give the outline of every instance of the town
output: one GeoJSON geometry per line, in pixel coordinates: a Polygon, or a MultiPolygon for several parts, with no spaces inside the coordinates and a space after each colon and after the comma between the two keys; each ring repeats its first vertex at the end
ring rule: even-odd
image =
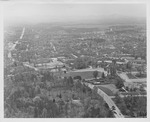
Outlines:
{"type": "Polygon", "coordinates": [[[6,27],[4,31],[4,99],[5,117],[25,117],[30,118],[34,117],[41,118],[78,118],[83,117],[88,118],[107,117],[114,118],[147,117],[146,107],[147,109],[147,79],[146,81],[147,74],[146,43],[146,27],[144,24],[126,25],[118,25],[114,26],[110,25],[66,25],[39,24],[35,25],[30,25],[6,27]]]}
{"type": "Polygon", "coordinates": [[[148,31],[148,1],[120,1],[116,0],[112,1],[90,0],[61,0],[31,0],[33,1],[22,0],[6,1],[2,1],[2,18],[3,42],[4,42],[2,50],[4,51],[3,56],[4,60],[2,64],[3,66],[3,78],[4,82],[2,83],[3,89],[3,116],[5,119],[16,118],[39,118],[43,120],[54,120],[52,118],[70,118],[85,118],[89,120],[88,118],[93,118],[99,121],[102,117],[107,119],[113,118],[124,120],[126,121],[126,118],[139,120],[148,120],[148,85],[147,81],[148,68],[147,63],[148,31]]]}

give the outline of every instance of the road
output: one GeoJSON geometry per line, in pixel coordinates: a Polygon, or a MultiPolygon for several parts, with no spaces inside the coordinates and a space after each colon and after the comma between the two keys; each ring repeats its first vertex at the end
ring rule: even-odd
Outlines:
{"type": "Polygon", "coordinates": [[[32,66],[27,63],[23,63],[24,66],[34,69],[35,71],[39,71],[37,70],[39,69],[32,66]]]}
{"type": "MultiPolygon", "coordinates": [[[[112,110],[112,106],[116,107],[114,108],[116,109],[112,111],[114,111],[114,116],[117,118],[124,118],[123,114],[121,113],[119,109],[110,97],[104,92],[100,89],[98,88],[97,94],[98,93],[102,98],[103,96],[103,98],[108,105],[111,110],[112,110]]],[[[89,83],[85,83],[85,86],[86,84],[89,88],[93,89],[94,87],[95,86],[89,83]]]]}
{"type": "Polygon", "coordinates": [[[20,39],[22,39],[24,35],[25,29],[25,27],[24,27],[21,34],[20,39]]]}
{"type": "MultiPolygon", "coordinates": [[[[16,61],[12,58],[11,51],[15,49],[16,45],[20,42],[19,41],[18,39],[14,44],[13,43],[8,53],[8,59],[9,57],[12,61],[16,61]]],[[[25,27],[24,27],[21,34],[20,39],[22,39],[25,31],[25,27]]]]}
{"type": "Polygon", "coordinates": [[[52,42],[51,41],[51,46],[52,46],[54,51],[56,52],[56,48],[52,42]]]}
{"type": "Polygon", "coordinates": [[[74,58],[78,58],[76,55],[72,54],[71,54],[74,58]]]}

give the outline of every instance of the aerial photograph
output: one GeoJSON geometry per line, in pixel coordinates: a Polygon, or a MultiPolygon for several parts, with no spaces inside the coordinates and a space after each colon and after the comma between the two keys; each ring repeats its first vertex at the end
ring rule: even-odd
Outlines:
{"type": "Polygon", "coordinates": [[[3,88],[4,94],[4,118],[147,118],[147,41],[146,4],[140,3],[132,3],[128,4],[120,3],[109,4],[103,3],[95,4],[97,3],[57,3],[9,2],[7,1],[3,8],[4,32],[4,48],[4,84],[3,88]]]}

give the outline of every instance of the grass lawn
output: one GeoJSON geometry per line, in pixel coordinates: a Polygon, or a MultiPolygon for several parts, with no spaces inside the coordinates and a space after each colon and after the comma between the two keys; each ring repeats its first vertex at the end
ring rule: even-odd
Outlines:
{"type": "Polygon", "coordinates": [[[98,88],[99,88],[109,96],[114,96],[115,94],[108,88],[102,86],[98,86],[98,88]]]}
{"type": "Polygon", "coordinates": [[[127,75],[129,79],[137,79],[134,75],[127,73],[129,74],[125,74],[127,75]]]}
{"type": "Polygon", "coordinates": [[[140,74],[142,75],[139,74],[134,75],[139,78],[146,78],[148,76],[145,74],[140,74]]]}
{"type": "MultiPolygon", "coordinates": [[[[94,78],[93,75],[93,71],[89,71],[77,72],[72,72],[74,71],[67,73],[68,74],[63,74],[63,76],[69,77],[70,76],[74,77],[77,76],[81,76],[83,80],[84,79],[87,79],[94,78]]],[[[101,77],[101,72],[99,72],[98,75],[98,77],[101,77]]]]}
{"type": "Polygon", "coordinates": [[[108,83],[110,84],[100,85],[101,86],[107,88],[110,90],[115,94],[118,90],[114,84],[112,84],[108,83]]]}

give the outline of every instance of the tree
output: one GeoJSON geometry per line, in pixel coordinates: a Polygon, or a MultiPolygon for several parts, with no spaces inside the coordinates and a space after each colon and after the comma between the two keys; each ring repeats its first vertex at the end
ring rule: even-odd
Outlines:
{"type": "Polygon", "coordinates": [[[129,91],[129,87],[127,86],[126,85],[126,90],[129,91]]]}
{"type": "Polygon", "coordinates": [[[61,100],[62,96],[60,92],[59,98],[60,98],[61,100]]]}
{"type": "Polygon", "coordinates": [[[118,104],[122,103],[123,101],[123,99],[118,95],[120,94],[116,94],[115,97],[115,103],[118,104]]]}
{"type": "Polygon", "coordinates": [[[37,106],[36,108],[35,106],[34,111],[34,118],[38,118],[39,114],[39,112],[37,111],[39,111],[37,106]]]}
{"type": "Polygon", "coordinates": [[[41,91],[39,86],[38,84],[35,88],[34,93],[36,95],[41,93],[41,91]]]}
{"type": "Polygon", "coordinates": [[[104,102],[102,98],[98,99],[96,99],[86,98],[84,104],[84,109],[85,113],[84,113],[83,117],[87,117],[85,118],[89,117],[92,118],[107,117],[108,111],[106,111],[106,109],[104,105],[104,102]]]}
{"type": "MultiPolygon", "coordinates": [[[[121,112],[124,114],[128,115],[132,117],[146,117],[147,111],[146,113],[147,109],[146,111],[147,105],[146,103],[147,99],[146,97],[139,97],[127,96],[129,97],[124,97],[123,100],[126,106],[126,111],[126,113],[121,112]]],[[[121,106],[123,107],[120,109],[124,109],[125,107],[121,106]]]]}
{"type": "Polygon", "coordinates": [[[145,91],[144,86],[142,84],[140,87],[140,91],[145,91]]]}
{"type": "Polygon", "coordinates": [[[117,77],[116,80],[116,84],[115,84],[118,89],[122,88],[124,85],[124,81],[119,77],[117,77]]]}
{"type": "Polygon", "coordinates": [[[129,73],[131,73],[132,67],[132,63],[130,62],[129,61],[126,65],[126,67],[129,71],[129,73]]]}
{"type": "Polygon", "coordinates": [[[68,85],[71,87],[73,87],[74,83],[73,82],[73,78],[70,76],[68,79],[68,85]]]}
{"type": "Polygon", "coordinates": [[[67,85],[67,77],[65,76],[63,80],[63,84],[66,85],[67,85]]]}
{"type": "Polygon", "coordinates": [[[139,71],[139,76],[141,76],[144,71],[144,70],[143,66],[141,66],[137,68],[138,73],[139,71]]]}
{"type": "Polygon", "coordinates": [[[85,61],[81,58],[77,58],[74,63],[74,67],[77,69],[82,69],[87,67],[85,61]]]}
{"type": "Polygon", "coordinates": [[[42,112],[42,117],[45,118],[47,117],[47,109],[45,107],[42,112]]]}
{"type": "Polygon", "coordinates": [[[121,81],[118,80],[116,84],[115,84],[118,89],[122,88],[124,85],[122,81],[120,80],[121,81]]]}
{"type": "Polygon", "coordinates": [[[105,78],[105,75],[103,71],[102,76],[102,78],[105,78]]]}
{"type": "Polygon", "coordinates": [[[110,72],[111,76],[115,76],[116,74],[116,67],[115,63],[112,63],[110,66],[110,72]]]}
{"type": "Polygon", "coordinates": [[[86,82],[86,80],[84,79],[82,79],[82,82],[86,82]]]}
{"type": "Polygon", "coordinates": [[[98,74],[98,71],[94,71],[93,74],[94,78],[97,78],[98,74]]]}
{"type": "Polygon", "coordinates": [[[136,55],[134,56],[135,60],[138,59],[138,56],[136,55]]]}
{"type": "Polygon", "coordinates": [[[55,118],[59,116],[60,115],[58,105],[55,103],[52,104],[50,109],[52,110],[52,117],[56,117],[55,118]]]}
{"type": "Polygon", "coordinates": [[[68,117],[68,102],[67,102],[64,107],[65,112],[65,116],[68,117]]]}
{"type": "Polygon", "coordinates": [[[82,80],[81,76],[75,76],[74,79],[82,80]]]}
{"type": "Polygon", "coordinates": [[[107,103],[104,103],[104,105],[108,110],[109,108],[109,107],[107,103]]]}
{"type": "Polygon", "coordinates": [[[114,115],[113,110],[109,109],[109,107],[107,108],[108,110],[107,117],[110,118],[114,118],[114,115]]]}

